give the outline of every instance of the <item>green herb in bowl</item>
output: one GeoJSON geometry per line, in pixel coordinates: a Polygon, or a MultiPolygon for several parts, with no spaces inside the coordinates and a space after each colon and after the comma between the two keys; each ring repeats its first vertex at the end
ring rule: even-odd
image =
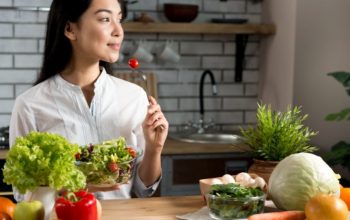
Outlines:
{"type": "Polygon", "coordinates": [[[209,211],[210,216],[215,219],[226,220],[234,219],[245,218],[253,214],[262,213],[264,209],[264,204],[266,197],[265,193],[259,188],[250,188],[238,185],[238,184],[231,183],[229,184],[219,184],[211,186],[211,190],[207,196],[209,211]]]}

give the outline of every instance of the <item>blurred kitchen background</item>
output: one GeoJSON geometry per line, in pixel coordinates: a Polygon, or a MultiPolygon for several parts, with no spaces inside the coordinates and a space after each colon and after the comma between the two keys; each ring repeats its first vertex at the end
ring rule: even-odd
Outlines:
{"type": "MultiPolygon", "coordinates": [[[[219,130],[236,130],[240,127],[255,123],[256,104],[259,100],[271,104],[276,109],[284,110],[288,105],[302,105],[304,113],[310,114],[306,124],[320,133],[311,141],[324,150],[329,148],[340,140],[350,141],[350,121],[334,122],[325,122],[324,117],[328,114],[349,107],[350,99],[340,84],[326,74],[338,70],[350,71],[350,28],[350,2],[346,0],[331,1],[325,0],[267,0],[263,1],[241,0],[192,0],[182,1],[160,0],[140,0],[136,3],[128,5],[128,20],[133,20],[144,13],[158,22],[168,22],[163,13],[163,4],[168,2],[194,4],[199,6],[198,16],[193,22],[209,22],[214,18],[241,18],[248,19],[248,23],[267,23],[276,25],[276,33],[272,35],[250,35],[248,39],[242,82],[234,82],[235,56],[235,35],[229,34],[162,34],[126,33],[123,49],[124,61],[114,64],[114,70],[124,72],[129,70],[127,64],[128,54],[135,43],[141,40],[145,41],[148,49],[152,51],[170,39],[173,43],[172,47],[180,54],[180,61],[176,63],[163,63],[156,58],[150,63],[141,63],[141,69],[145,72],[152,72],[156,74],[159,101],[171,125],[171,131],[178,131],[189,121],[196,122],[199,118],[199,82],[202,71],[209,69],[214,73],[218,89],[218,96],[212,96],[209,78],[206,79],[204,102],[206,113],[206,120],[212,119],[219,130]]],[[[44,41],[45,25],[48,12],[44,9],[50,6],[51,0],[0,0],[0,127],[8,126],[14,101],[17,96],[30,87],[37,75],[41,65],[44,41]],[[36,7],[34,11],[17,9],[15,7],[36,7]]]]}
{"type": "MultiPolygon", "coordinates": [[[[218,95],[213,98],[210,86],[205,86],[205,102],[206,118],[214,121],[220,129],[236,129],[240,126],[255,122],[255,112],[258,92],[257,91],[259,79],[259,56],[260,40],[258,36],[252,36],[249,40],[246,51],[246,64],[243,76],[243,83],[234,83],[235,43],[235,35],[209,34],[136,34],[126,33],[123,48],[124,60],[115,64],[114,69],[121,72],[129,71],[127,64],[128,54],[135,43],[142,39],[149,51],[163,45],[168,40],[173,41],[172,48],[178,52],[181,58],[178,63],[164,63],[156,59],[150,63],[141,63],[141,69],[145,72],[154,72],[158,80],[158,91],[159,101],[171,125],[172,130],[189,121],[197,121],[199,114],[199,83],[202,72],[206,69],[212,70],[218,85],[218,95]]],[[[44,11],[27,11],[19,9],[0,9],[0,107],[0,126],[8,125],[15,97],[30,87],[36,77],[41,65],[45,30],[45,24],[48,12],[44,11]]],[[[213,18],[246,18],[253,23],[260,23],[261,15],[261,3],[255,4],[248,0],[231,1],[194,0],[181,2],[199,6],[199,14],[193,22],[208,22],[213,18]]],[[[128,5],[128,20],[132,20],[145,11],[152,19],[161,22],[168,22],[163,13],[163,3],[172,1],[152,0],[140,0],[136,3],[128,5]]],[[[50,0],[11,0],[7,1],[1,0],[0,5],[11,7],[50,7],[50,0]]],[[[209,85],[209,77],[205,80],[209,85]]]]}

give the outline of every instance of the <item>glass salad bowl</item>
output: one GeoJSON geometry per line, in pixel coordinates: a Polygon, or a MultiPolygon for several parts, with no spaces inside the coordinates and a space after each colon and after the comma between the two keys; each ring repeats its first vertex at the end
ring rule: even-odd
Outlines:
{"type": "Polygon", "coordinates": [[[76,155],[76,164],[79,169],[83,172],[87,179],[87,184],[91,185],[95,187],[106,187],[118,185],[127,183],[132,176],[136,163],[138,155],[135,149],[129,146],[127,146],[124,138],[114,139],[115,140],[106,141],[101,144],[92,145],[92,144],[81,147],[81,152],[76,155]]]}
{"type": "Polygon", "coordinates": [[[233,183],[228,184],[224,184],[212,185],[211,190],[207,196],[207,199],[210,217],[214,219],[224,220],[239,219],[246,218],[254,214],[262,213],[264,210],[264,206],[266,195],[261,189],[257,188],[252,188],[244,187],[233,183]]]}

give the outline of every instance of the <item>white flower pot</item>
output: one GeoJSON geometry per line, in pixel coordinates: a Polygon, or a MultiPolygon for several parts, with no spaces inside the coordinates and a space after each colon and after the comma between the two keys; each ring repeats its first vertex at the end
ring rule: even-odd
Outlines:
{"type": "Polygon", "coordinates": [[[57,194],[57,192],[56,190],[49,187],[39,187],[33,191],[26,194],[25,199],[26,200],[28,201],[35,200],[41,201],[44,207],[45,211],[45,220],[51,220],[52,213],[54,206],[57,194]]]}

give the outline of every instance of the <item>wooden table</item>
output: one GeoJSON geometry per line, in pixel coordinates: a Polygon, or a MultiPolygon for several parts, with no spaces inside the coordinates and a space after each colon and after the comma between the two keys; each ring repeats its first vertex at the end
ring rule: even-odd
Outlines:
{"type": "MultiPolygon", "coordinates": [[[[101,220],[170,220],[177,220],[176,216],[184,215],[184,214],[196,212],[197,211],[206,205],[202,197],[203,196],[172,196],[168,197],[160,197],[142,198],[138,198],[118,200],[104,200],[100,201],[102,208],[102,216],[101,220]]],[[[270,212],[279,211],[273,204],[271,200],[265,202],[265,212],[270,212]]],[[[53,212],[53,220],[58,220],[55,216],[55,212],[53,212]]]]}
{"type": "Polygon", "coordinates": [[[144,198],[140,198],[121,200],[105,200],[101,201],[102,209],[102,220],[114,220],[118,219],[127,220],[173,220],[177,219],[175,215],[181,215],[196,211],[205,205],[203,198],[200,196],[174,196],[170,197],[160,197],[144,198]]]}
{"type": "MultiPolygon", "coordinates": [[[[101,220],[169,220],[175,220],[177,215],[181,215],[196,211],[206,205],[202,197],[203,196],[172,196],[170,197],[159,197],[143,198],[139,198],[116,200],[101,200],[102,211],[102,215],[101,220]]],[[[53,220],[57,220],[57,219],[53,210],[52,217],[53,220]]]]}

